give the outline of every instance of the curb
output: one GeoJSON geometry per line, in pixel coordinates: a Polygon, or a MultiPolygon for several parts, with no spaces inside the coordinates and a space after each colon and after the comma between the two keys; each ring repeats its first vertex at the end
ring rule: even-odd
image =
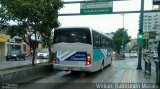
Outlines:
{"type": "Polygon", "coordinates": [[[24,67],[20,66],[22,67],[17,67],[13,69],[14,68],[10,68],[10,70],[6,70],[2,73],[0,75],[0,82],[4,82],[15,83],[23,83],[34,79],[44,75],[45,74],[52,72],[53,72],[53,65],[50,63],[45,64],[35,65],[34,67],[31,65],[29,65],[25,67],[23,66],[24,67]],[[17,68],[19,69],[16,69],[17,68]],[[12,69],[14,70],[11,70],[12,69]]]}

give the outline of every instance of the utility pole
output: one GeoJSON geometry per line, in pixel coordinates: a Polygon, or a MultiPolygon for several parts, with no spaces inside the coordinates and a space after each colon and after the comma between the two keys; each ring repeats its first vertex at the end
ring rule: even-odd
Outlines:
{"type": "MultiPolygon", "coordinates": [[[[122,51],[122,56],[125,57],[124,54],[124,46],[125,48],[124,43],[124,33],[123,31],[122,41],[122,46],[123,44],[122,51]]],[[[123,16],[123,29],[124,31],[124,13],[122,14],[123,16]]]]}
{"type": "Polygon", "coordinates": [[[123,16],[123,30],[124,28],[124,13],[122,14],[123,16]]]}
{"type": "Polygon", "coordinates": [[[137,70],[142,70],[141,62],[142,60],[142,56],[143,42],[143,24],[144,10],[144,0],[141,0],[141,4],[140,17],[140,24],[138,36],[139,49],[138,50],[138,63],[137,70]]]}

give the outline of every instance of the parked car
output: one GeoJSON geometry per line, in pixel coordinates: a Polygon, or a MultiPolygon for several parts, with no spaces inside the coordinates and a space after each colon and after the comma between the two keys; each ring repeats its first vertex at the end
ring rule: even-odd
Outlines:
{"type": "Polygon", "coordinates": [[[10,59],[14,59],[18,61],[20,59],[21,59],[25,60],[26,54],[24,51],[18,50],[14,50],[16,51],[11,51],[11,53],[7,54],[6,59],[6,61],[9,61],[10,59]]]}
{"type": "Polygon", "coordinates": [[[37,54],[37,58],[45,59],[49,58],[49,53],[48,49],[44,49],[40,50],[37,54]]]}
{"type": "Polygon", "coordinates": [[[138,55],[136,51],[132,51],[129,53],[129,57],[136,57],[137,59],[138,55]]]}

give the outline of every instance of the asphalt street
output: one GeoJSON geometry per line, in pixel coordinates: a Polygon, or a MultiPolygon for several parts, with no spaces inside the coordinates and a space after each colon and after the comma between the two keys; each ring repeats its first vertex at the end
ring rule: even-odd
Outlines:
{"type": "Polygon", "coordinates": [[[132,58],[126,57],[125,59],[115,60],[113,60],[113,62],[111,66],[107,66],[103,71],[99,71],[92,73],[82,73],[78,72],[76,73],[72,73],[69,71],[53,71],[52,73],[44,75],[45,76],[41,78],[36,80],[33,80],[26,84],[19,85],[18,89],[100,89],[142,89],[158,89],[155,83],[156,81],[154,62],[152,66],[151,76],[145,74],[144,71],[144,62],[142,59],[142,66],[143,70],[138,70],[136,69],[137,67],[138,58],[132,58]],[[130,87],[127,85],[125,86],[124,84],[131,84],[130,87]],[[118,85],[121,84],[123,85],[118,85]]]}

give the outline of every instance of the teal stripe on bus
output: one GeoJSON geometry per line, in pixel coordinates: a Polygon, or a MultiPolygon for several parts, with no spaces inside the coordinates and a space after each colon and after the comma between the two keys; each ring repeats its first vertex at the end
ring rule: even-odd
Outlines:
{"type": "Polygon", "coordinates": [[[102,49],[93,49],[93,61],[103,60],[101,59],[105,58],[105,56],[101,50],[102,49]]]}

